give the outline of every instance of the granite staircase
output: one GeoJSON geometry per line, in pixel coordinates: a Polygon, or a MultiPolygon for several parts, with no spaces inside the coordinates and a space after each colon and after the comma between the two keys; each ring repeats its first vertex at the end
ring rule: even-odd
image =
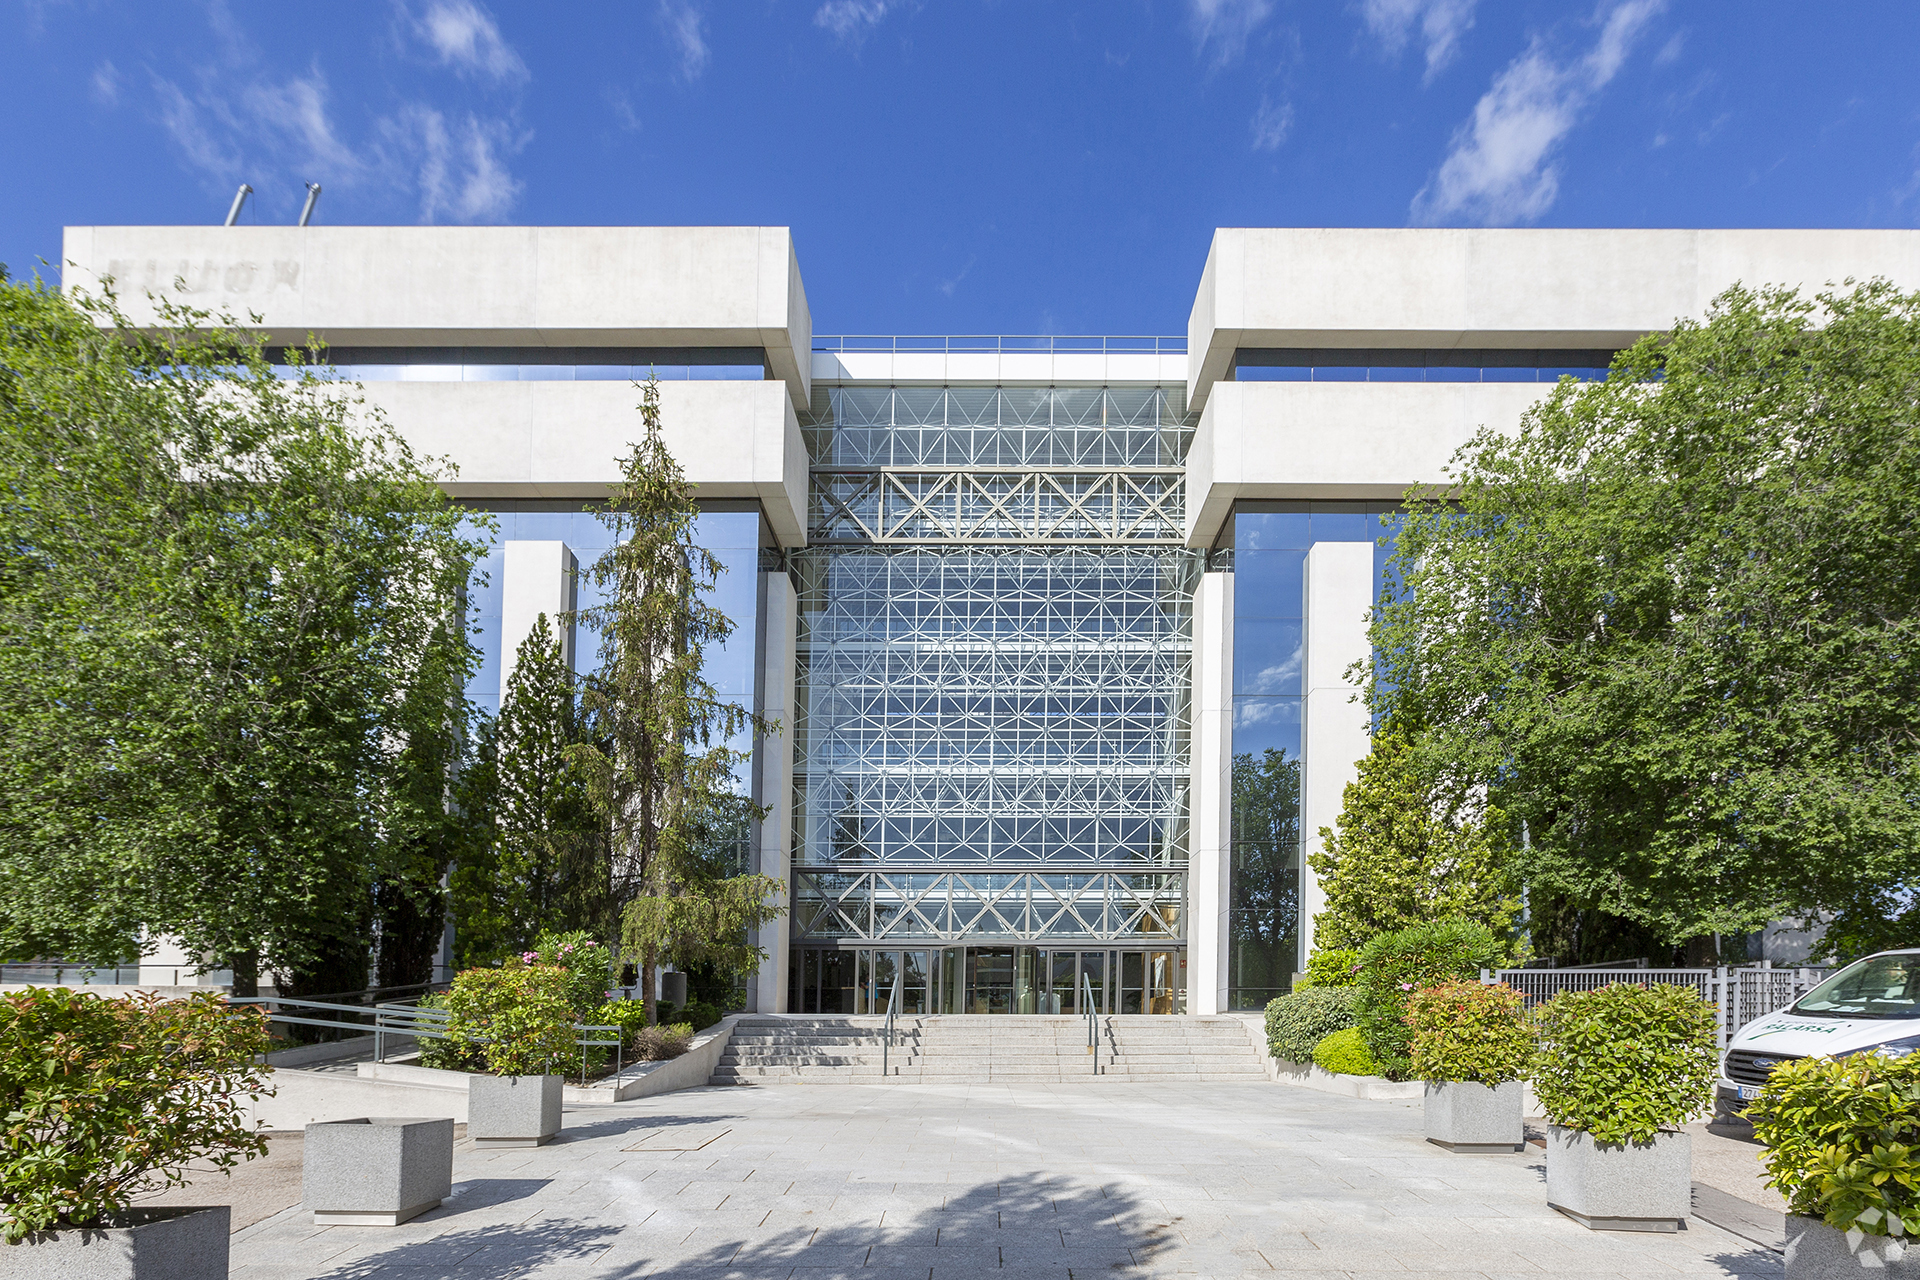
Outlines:
{"type": "Polygon", "coordinates": [[[1089,1053],[1087,1020],[1083,1017],[946,1015],[897,1018],[883,1076],[884,1020],[878,1017],[744,1016],[737,1025],[708,1083],[757,1085],[836,1082],[1041,1083],[1080,1081],[1265,1081],[1266,1069],[1243,1020],[1230,1017],[1125,1015],[1098,1017],[1096,1051],[1089,1053]]]}

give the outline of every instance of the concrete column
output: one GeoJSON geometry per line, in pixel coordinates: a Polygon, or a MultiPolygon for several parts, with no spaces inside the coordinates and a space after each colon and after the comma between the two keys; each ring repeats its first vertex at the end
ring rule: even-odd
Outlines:
{"type": "Polygon", "coordinates": [[[789,886],[782,915],[758,932],[758,945],[768,954],[749,990],[750,1006],[756,1012],[786,1012],[792,912],[790,867],[793,803],[792,792],[797,632],[797,601],[792,582],[783,570],[763,574],[764,627],[763,715],[778,726],[756,745],[756,763],[759,800],[770,809],[758,828],[757,864],[759,873],[789,886]]]}
{"type": "MultiPolygon", "coordinates": [[[[1371,658],[1366,617],[1373,600],[1373,546],[1371,542],[1316,542],[1306,556],[1304,574],[1304,692],[1302,726],[1301,828],[1305,855],[1321,848],[1320,829],[1334,827],[1343,805],[1344,788],[1357,777],[1357,763],[1370,749],[1371,721],[1347,672],[1353,663],[1371,658]]],[[[1313,919],[1325,906],[1324,894],[1303,857],[1301,872],[1300,970],[1313,949],[1313,919]]]]}
{"type": "Polygon", "coordinates": [[[577,558],[563,541],[506,541],[503,546],[501,695],[503,699],[516,662],[518,648],[533,630],[536,619],[543,613],[560,640],[563,662],[572,667],[574,628],[562,620],[576,606],[577,558]]]}
{"type": "Polygon", "coordinates": [[[1222,1013],[1228,1006],[1231,885],[1231,785],[1233,618],[1234,576],[1230,573],[1204,573],[1195,592],[1192,672],[1188,959],[1188,1011],[1198,1014],[1222,1013]]]}

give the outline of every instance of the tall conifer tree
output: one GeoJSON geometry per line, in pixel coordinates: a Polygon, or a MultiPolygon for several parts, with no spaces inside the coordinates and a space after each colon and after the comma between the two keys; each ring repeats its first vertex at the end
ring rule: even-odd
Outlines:
{"type": "Polygon", "coordinates": [[[738,734],[769,728],[746,708],[720,698],[702,673],[705,649],[730,635],[733,623],[706,599],[724,566],[693,540],[697,510],[691,486],[662,440],[657,381],[644,388],[641,439],[621,462],[622,475],[604,517],[615,539],[590,570],[591,580],[605,592],[606,603],[576,615],[601,636],[599,668],[583,682],[587,742],[572,749],[608,834],[610,900],[623,926],[623,939],[637,960],[651,1019],[654,973],[662,959],[711,950],[737,970],[760,958],[744,941],[744,932],[778,915],[779,881],[753,874],[717,875],[710,855],[716,823],[723,827],[746,806],[757,819],[763,812],[740,797],[734,779],[750,755],[725,745],[738,734]]]}

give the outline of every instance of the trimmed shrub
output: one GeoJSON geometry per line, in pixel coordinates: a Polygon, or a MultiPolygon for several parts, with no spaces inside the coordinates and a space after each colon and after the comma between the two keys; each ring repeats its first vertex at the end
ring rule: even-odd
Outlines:
{"type": "Polygon", "coordinates": [[[1647,986],[1617,984],[1590,991],[1561,993],[1535,1012],[1540,1039],[1532,1076],[1536,1095],[1547,1117],[1557,1126],[1585,1131],[1602,1144],[1647,1143],[1661,1130],[1676,1130],[1711,1104],[1717,1064],[1714,1011],[1693,988],[1666,984],[1647,986]]]}
{"type": "Polygon", "coordinates": [[[1524,1078],[1528,1074],[1534,1047],[1533,1029],[1524,1011],[1524,997],[1508,985],[1465,980],[1445,983],[1408,993],[1405,1016],[1411,1033],[1410,1057],[1416,1079],[1439,1083],[1477,1083],[1492,1087],[1524,1078]]]}
{"type": "Polygon", "coordinates": [[[1314,1047],[1312,1061],[1329,1072],[1348,1075],[1373,1076],[1380,1074],[1379,1065],[1369,1051],[1361,1030],[1356,1027],[1334,1032],[1326,1036],[1314,1047]]]}
{"type": "Polygon", "coordinates": [[[1275,1058],[1303,1063],[1312,1061],[1314,1048],[1328,1034],[1355,1026],[1352,1005],[1357,992],[1351,987],[1323,987],[1314,986],[1271,1001],[1267,1006],[1266,1029],[1269,1048],[1275,1058]]]}
{"type": "Polygon", "coordinates": [[[1358,984],[1359,951],[1352,948],[1330,948],[1315,952],[1309,959],[1306,972],[1307,983],[1311,988],[1350,987],[1358,984]]]}
{"type": "Polygon", "coordinates": [[[723,1015],[717,1006],[700,999],[693,999],[677,1014],[677,1020],[688,1023],[696,1032],[719,1023],[723,1015]]]}
{"type": "Polygon", "coordinates": [[[605,1002],[593,1014],[590,1020],[592,1025],[616,1026],[621,1029],[622,1048],[630,1056],[638,1034],[648,1026],[644,1002],[639,1000],[618,1000],[605,1002]]]}
{"type": "Polygon", "coordinates": [[[271,1047],[265,1020],[256,1009],[232,1009],[214,992],[168,1001],[151,992],[117,1000],[59,988],[36,988],[0,995],[0,1221],[7,1249],[38,1229],[93,1225],[128,1208],[138,1196],[185,1183],[188,1162],[224,1171],[267,1151],[265,1138],[247,1121],[245,1099],[270,1094],[268,1069],[253,1060],[271,1047]]]}
{"type": "Polygon", "coordinates": [[[477,1055],[488,1071],[497,1075],[564,1074],[579,1058],[579,1043],[573,1028],[577,1018],[573,1003],[578,991],[575,974],[559,966],[523,965],[499,968],[471,969],[456,975],[445,1005],[454,1014],[449,1026],[450,1045],[464,1061],[477,1055]]]}
{"type": "Polygon", "coordinates": [[[1833,1228],[1879,1236],[1920,1234],[1920,1054],[1894,1058],[1868,1052],[1837,1059],[1805,1058],[1779,1064],[1768,1076],[1760,1097],[1749,1111],[1756,1137],[1767,1147],[1763,1160],[1770,1182],[1788,1202],[1790,1212],[1823,1221],[1833,1228]]]}
{"type": "Polygon", "coordinates": [[[1413,1077],[1409,1029],[1404,1019],[1405,998],[1414,990],[1451,980],[1477,978],[1481,969],[1502,962],[1507,949],[1485,925],[1462,919],[1449,919],[1399,930],[1376,937],[1360,951],[1359,995],[1354,1005],[1355,1019],[1372,1054],[1389,1080],[1406,1080],[1413,1077]]]}
{"type": "Polygon", "coordinates": [[[641,1026],[635,1035],[632,1051],[634,1059],[644,1061],[660,1061],[682,1056],[688,1049],[695,1030],[685,1022],[667,1025],[641,1026]]]}

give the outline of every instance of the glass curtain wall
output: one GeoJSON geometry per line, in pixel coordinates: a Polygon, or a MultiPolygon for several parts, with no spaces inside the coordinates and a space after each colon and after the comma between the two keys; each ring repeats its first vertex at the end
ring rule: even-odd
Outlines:
{"type": "MultiPolygon", "coordinates": [[[[1054,959],[1036,944],[1177,948],[1184,944],[1191,599],[1199,559],[1180,545],[1183,459],[1190,432],[1179,391],[1155,388],[1009,389],[844,388],[821,393],[806,431],[813,467],[810,549],[792,558],[799,598],[792,927],[801,947],[859,948],[884,941],[928,956],[927,1002],[959,1011],[1049,1012],[1054,959]]],[[[824,976],[842,960],[796,955],[795,1010],[839,1004],[824,976]]]]}
{"type": "MultiPolygon", "coordinates": [[[[1232,863],[1229,917],[1229,1008],[1256,1009],[1289,990],[1298,955],[1302,838],[1300,827],[1301,739],[1305,627],[1304,570],[1308,551],[1316,541],[1375,541],[1392,531],[1380,519],[1394,504],[1348,502],[1239,502],[1220,541],[1230,549],[1234,580],[1232,779],[1231,816],[1232,863]]],[[[1375,599],[1390,547],[1378,544],[1375,554],[1375,599]]]]}

